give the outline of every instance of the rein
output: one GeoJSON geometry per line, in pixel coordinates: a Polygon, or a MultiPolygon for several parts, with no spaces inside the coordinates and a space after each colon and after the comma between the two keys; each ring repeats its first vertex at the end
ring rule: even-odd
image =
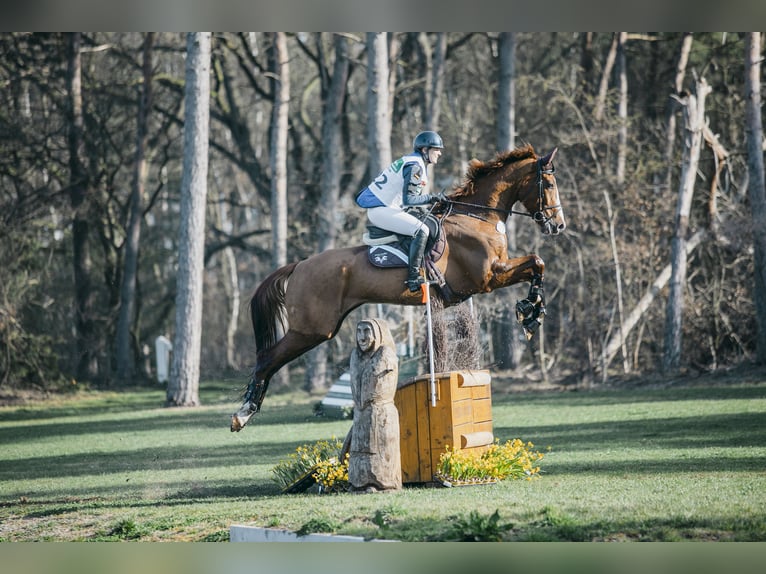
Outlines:
{"type": "MultiPolygon", "coordinates": [[[[502,213],[507,217],[513,214],[529,217],[539,223],[547,223],[552,217],[545,214],[546,211],[553,210],[561,207],[561,203],[551,206],[544,206],[543,179],[542,175],[553,175],[555,172],[555,167],[551,164],[551,169],[544,169],[538,158],[537,163],[538,208],[534,213],[524,212],[512,209],[504,209],[466,202],[447,199],[451,205],[471,207],[502,213]]],[[[482,218],[474,215],[474,217],[482,218]]]]}

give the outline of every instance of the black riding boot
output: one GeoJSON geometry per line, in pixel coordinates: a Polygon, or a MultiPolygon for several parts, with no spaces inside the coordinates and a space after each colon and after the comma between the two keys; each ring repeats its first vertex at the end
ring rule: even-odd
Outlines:
{"type": "Polygon", "coordinates": [[[413,237],[409,249],[409,260],[408,277],[405,282],[411,292],[416,292],[420,290],[420,287],[425,281],[420,272],[424,256],[428,236],[425,230],[419,230],[413,237]]]}

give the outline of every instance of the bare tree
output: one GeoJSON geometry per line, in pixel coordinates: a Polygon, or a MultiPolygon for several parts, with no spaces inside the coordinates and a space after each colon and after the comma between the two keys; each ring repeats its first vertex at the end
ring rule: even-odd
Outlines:
{"type": "MultiPolygon", "coordinates": [[[[668,103],[668,108],[666,114],[666,138],[664,154],[664,163],[667,167],[665,179],[665,187],[669,190],[671,185],[673,166],[672,158],[675,145],[676,133],[676,112],[678,105],[677,100],[671,96],[668,103]]],[[[692,46],[693,38],[692,33],[684,33],[682,40],[676,67],[674,82],[674,86],[675,94],[681,94],[687,65],[692,46]]]]}
{"type": "Polygon", "coordinates": [[[202,302],[206,199],[207,193],[211,35],[208,31],[187,34],[187,46],[184,133],[184,156],[181,189],[181,211],[179,241],[174,351],[166,399],[167,406],[195,406],[199,404],[198,396],[202,318],[202,302]]]}
{"type": "Polygon", "coordinates": [[[116,336],[116,377],[122,381],[129,381],[133,376],[135,371],[134,360],[135,354],[131,339],[131,332],[134,322],[138,264],[138,255],[143,214],[143,204],[147,167],[146,153],[147,149],[149,114],[152,103],[152,52],[155,34],[150,32],[145,35],[143,50],[143,78],[141,95],[138,106],[137,121],[136,151],[128,226],[126,232],[124,270],[120,298],[120,306],[116,336]]]}
{"type": "MultiPolygon", "coordinates": [[[[319,227],[319,251],[323,251],[334,247],[338,231],[337,208],[340,191],[341,133],[341,119],[349,71],[347,39],[344,35],[335,34],[333,39],[334,59],[332,74],[328,74],[326,69],[321,70],[323,79],[322,94],[322,170],[320,176],[321,197],[318,221],[319,227]]],[[[309,353],[307,366],[305,387],[307,391],[315,392],[326,387],[327,369],[327,345],[321,345],[309,353]]],[[[320,38],[319,44],[320,62],[323,51],[320,38]]]]}
{"type": "Polygon", "coordinates": [[[447,48],[447,33],[443,32],[436,33],[436,41],[433,53],[431,79],[431,85],[426,87],[430,90],[430,95],[427,101],[427,107],[424,125],[429,129],[434,130],[439,130],[439,124],[442,96],[444,89],[445,63],[447,48]]]}
{"type": "Polygon", "coordinates": [[[68,137],[70,180],[70,199],[73,212],[72,232],[75,296],[75,312],[76,378],[82,380],[92,380],[98,377],[99,371],[94,342],[95,330],[94,320],[95,294],[91,279],[92,262],[89,243],[90,225],[89,201],[88,197],[89,179],[85,162],[81,56],[80,52],[81,40],[81,33],[76,32],[68,35],[68,71],[67,78],[69,102],[69,126],[68,137]]]}
{"type": "Polygon", "coordinates": [[[625,52],[627,37],[627,32],[620,32],[618,35],[618,46],[617,55],[618,69],[619,91],[618,116],[619,121],[618,134],[618,144],[616,178],[618,184],[623,184],[625,180],[625,173],[627,157],[628,137],[628,93],[627,70],[627,61],[625,52]]]}
{"type": "Polygon", "coordinates": [[[766,363],[766,238],[761,231],[766,227],[766,192],[764,180],[764,167],[763,156],[765,148],[763,134],[761,109],[762,105],[760,71],[763,58],[761,51],[761,32],[746,33],[745,44],[745,69],[746,124],[749,185],[748,186],[754,232],[754,294],[756,313],[756,322],[758,331],[756,335],[756,356],[759,363],[766,363]]]}
{"type": "Polygon", "coordinates": [[[609,76],[611,75],[615,62],[617,56],[619,40],[619,33],[614,33],[610,47],[605,62],[599,86],[594,112],[594,118],[597,122],[602,120],[605,106],[609,83],[609,76]]]}
{"type": "Polygon", "coordinates": [[[283,32],[273,33],[274,45],[274,55],[273,86],[274,102],[272,114],[270,161],[272,173],[271,184],[272,249],[273,257],[273,266],[277,268],[287,264],[287,145],[290,92],[290,72],[286,36],[283,32]]]}
{"type": "MultiPolygon", "coordinates": [[[[516,32],[502,32],[498,37],[499,51],[498,108],[497,115],[497,151],[506,151],[515,148],[516,98],[515,89],[516,32]]],[[[521,336],[521,332],[515,320],[515,311],[511,303],[512,293],[503,293],[507,306],[502,312],[495,344],[496,359],[506,367],[516,369],[520,364],[526,345],[521,336]]],[[[510,216],[506,222],[506,235],[509,253],[517,252],[517,218],[510,216]]]]}
{"type": "MultiPolygon", "coordinates": [[[[277,31],[273,36],[272,82],[273,90],[273,101],[270,149],[271,181],[272,262],[273,268],[279,268],[287,263],[288,216],[287,186],[288,180],[287,168],[290,89],[290,69],[286,33],[277,31]]],[[[288,385],[290,374],[289,365],[285,365],[275,376],[274,382],[282,387],[288,385]]]]}
{"type": "Polygon", "coordinates": [[[674,234],[672,240],[672,269],[669,295],[666,309],[665,340],[663,366],[664,371],[671,371],[680,367],[682,324],[687,265],[686,245],[689,228],[689,218],[703,136],[703,130],[705,122],[705,99],[711,88],[703,78],[697,81],[695,94],[690,94],[681,102],[684,107],[685,133],[685,151],[677,207],[674,220],[674,234]]]}
{"type": "Polygon", "coordinates": [[[369,170],[371,176],[379,172],[392,161],[391,141],[391,120],[388,88],[389,74],[387,33],[375,33],[369,32],[366,37],[368,57],[367,78],[368,87],[367,102],[368,112],[367,123],[368,145],[370,151],[369,170]]]}

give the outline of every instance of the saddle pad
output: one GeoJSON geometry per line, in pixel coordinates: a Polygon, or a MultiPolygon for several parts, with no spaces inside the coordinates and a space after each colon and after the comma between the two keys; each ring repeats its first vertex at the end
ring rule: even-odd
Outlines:
{"type": "Polygon", "coordinates": [[[397,244],[387,244],[385,245],[377,245],[368,247],[368,258],[371,264],[377,267],[385,268],[400,267],[408,267],[408,254],[399,249],[397,244]]]}

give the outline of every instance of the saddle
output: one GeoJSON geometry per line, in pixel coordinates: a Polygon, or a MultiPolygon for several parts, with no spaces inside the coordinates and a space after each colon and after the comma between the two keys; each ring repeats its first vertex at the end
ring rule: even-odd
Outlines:
{"type": "MultiPolygon", "coordinates": [[[[412,237],[398,234],[369,224],[363,236],[363,243],[368,246],[368,260],[373,266],[381,268],[395,268],[408,267],[409,249],[412,237]]],[[[434,264],[442,257],[446,246],[446,241],[441,232],[441,220],[427,213],[423,218],[419,217],[429,229],[429,235],[425,250],[424,264],[430,279],[441,285],[445,282],[443,277],[434,264]]]]}

